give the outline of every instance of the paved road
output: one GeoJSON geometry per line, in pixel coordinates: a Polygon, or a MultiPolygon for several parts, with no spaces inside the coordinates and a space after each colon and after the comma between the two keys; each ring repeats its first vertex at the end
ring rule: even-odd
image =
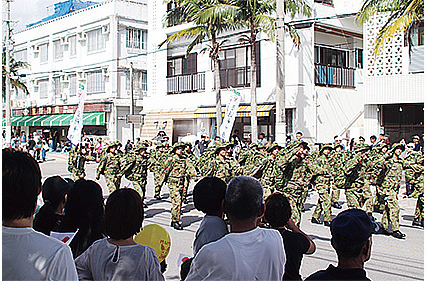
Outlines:
{"type": "MultiPolygon", "coordinates": [[[[407,235],[406,241],[382,235],[373,235],[372,258],[365,265],[369,279],[386,281],[391,280],[424,280],[424,232],[422,228],[411,226],[416,200],[411,198],[404,198],[400,200],[401,212],[401,218],[400,223],[401,231],[407,235]]],[[[192,245],[195,233],[204,214],[194,209],[193,202],[184,207],[184,211],[182,219],[185,228],[182,232],[170,228],[170,205],[168,188],[164,186],[162,190],[163,201],[153,200],[154,188],[152,175],[150,175],[147,187],[147,201],[148,207],[145,212],[144,225],[156,223],[166,228],[171,237],[172,246],[167,259],[168,268],[164,275],[167,280],[179,280],[179,269],[177,263],[180,254],[192,255],[192,245]]],[[[300,273],[305,277],[318,270],[325,268],[331,263],[336,265],[336,255],[330,244],[330,235],[329,228],[309,223],[318,197],[317,192],[311,192],[306,202],[301,225],[301,229],[311,237],[316,244],[317,248],[315,254],[304,257],[300,273]]],[[[43,179],[53,175],[60,175],[64,177],[71,177],[67,169],[67,154],[61,153],[48,153],[48,161],[40,164],[42,171],[43,179]]],[[[91,161],[87,166],[87,178],[94,179],[97,163],[91,161]]],[[[99,182],[103,189],[105,195],[109,195],[103,176],[99,182]]],[[[123,178],[121,186],[127,186],[130,182],[123,178]]],[[[333,209],[333,217],[341,211],[333,209]]],[[[381,214],[373,214],[380,222],[381,214]]],[[[342,211],[348,207],[344,202],[342,211]]],[[[344,194],[342,193],[341,200],[345,202],[344,194]]],[[[189,195],[193,188],[193,183],[189,189],[189,195]]],[[[189,196],[190,202],[193,197],[189,196]]]]}

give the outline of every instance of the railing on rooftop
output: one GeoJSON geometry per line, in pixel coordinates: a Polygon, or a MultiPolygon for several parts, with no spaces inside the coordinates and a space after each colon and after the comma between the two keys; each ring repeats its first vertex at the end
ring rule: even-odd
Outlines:
{"type": "Polygon", "coordinates": [[[318,85],[338,87],[355,87],[355,83],[354,79],[355,73],[355,69],[343,67],[326,65],[315,63],[315,84],[318,85]]]}
{"type": "Polygon", "coordinates": [[[167,77],[167,94],[175,94],[191,92],[195,92],[205,90],[205,72],[198,72],[200,73],[189,74],[167,77]]]}

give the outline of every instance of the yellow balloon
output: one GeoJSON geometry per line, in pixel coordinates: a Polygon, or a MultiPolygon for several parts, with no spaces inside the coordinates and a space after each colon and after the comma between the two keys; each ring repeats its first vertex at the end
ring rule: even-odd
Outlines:
{"type": "Polygon", "coordinates": [[[158,258],[161,263],[167,256],[170,250],[171,242],[169,234],[164,228],[159,225],[155,224],[151,224],[146,226],[135,236],[134,241],[139,244],[151,247],[155,252],[158,258]]]}

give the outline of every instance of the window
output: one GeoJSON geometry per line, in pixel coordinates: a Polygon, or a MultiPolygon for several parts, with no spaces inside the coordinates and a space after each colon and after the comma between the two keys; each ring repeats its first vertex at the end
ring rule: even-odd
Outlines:
{"type": "Polygon", "coordinates": [[[103,50],[105,47],[104,41],[102,33],[102,28],[95,30],[87,33],[87,48],[88,52],[103,50]]]}
{"type": "Polygon", "coordinates": [[[286,136],[293,136],[294,132],[295,114],[295,109],[286,109],[285,113],[286,119],[286,136]]]}
{"type": "Polygon", "coordinates": [[[98,71],[89,72],[85,75],[87,75],[87,93],[90,94],[99,93],[103,93],[105,90],[105,77],[103,74],[102,69],[98,71]]]}
{"type": "Polygon", "coordinates": [[[129,48],[139,49],[146,50],[147,48],[147,30],[142,30],[130,28],[127,28],[126,39],[126,47],[129,48]]]}
{"type": "Polygon", "coordinates": [[[63,48],[60,40],[55,40],[54,42],[53,40],[54,54],[54,59],[57,60],[62,59],[63,57],[63,48]]]}
{"type": "Polygon", "coordinates": [[[76,56],[76,36],[72,36],[67,40],[69,40],[70,52],[70,56],[76,56]]]}
{"type": "MultiPolygon", "coordinates": [[[[243,87],[250,86],[251,78],[251,46],[235,48],[220,51],[219,55],[220,61],[220,72],[221,88],[234,87],[243,87]]],[[[255,53],[256,51],[257,79],[257,85],[259,88],[261,83],[260,78],[260,44],[256,44],[255,53]]]]}
{"type": "MultiPolygon", "coordinates": [[[[137,70],[139,71],[134,71],[133,76],[134,90],[140,90],[147,91],[147,72],[145,71],[137,70]]],[[[130,90],[130,72],[127,72],[126,77],[126,90],[130,90]]]]}
{"type": "Polygon", "coordinates": [[[24,50],[17,51],[14,53],[14,57],[16,61],[27,62],[27,49],[22,49],[24,50]]]}
{"type": "Polygon", "coordinates": [[[55,97],[60,97],[61,95],[61,84],[60,77],[54,77],[53,79],[54,93],[55,97]]]}
{"type": "Polygon", "coordinates": [[[410,29],[410,34],[408,34],[408,32],[405,33],[406,38],[405,39],[405,46],[407,46],[407,43],[410,41],[411,46],[420,46],[424,45],[424,23],[423,21],[412,25],[412,27],[410,29]],[[407,36],[410,35],[410,38],[407,36]]]}
{"type": "Polygon", "coordinates": [[[46,43],[47,44],[43,44],[39,46],[40,58],[40,63],[46,63],[48,60],[48,44],[46,43]]]}
{"type": "Polygon", "coordinates": [[[39,80],[38,85],[39,83],[39,90],[40,98],[47,98],[48,96],[48,79],[42,79],[44,80],[39,80]]]}
{"type": "Polygon", "coordinates": [[[363,49],[361,49],[357,48],[355,51],[355,57],[356,63],[356,67],[362,69],[363,67],[363,49]]]}
{"type": "Polygon", "coordinates": [[[197,73],[197,53],[191,53],[187,58],[183,57],[180,57],[168,59],[168,77],[172,77],[175,76],[192,74],[197,73]]]}
{"type": "Polygon", "coordinates": [[[71,97],[76,96],[77,92],[77,76],[75,75],[70,75],[69,78],[69,96],[71,97]]]}
{"type": "Polygon", "coordinates": [[[319,46],[315,46],[315,63],[325,65],[337,66],[342,67],[348,67],[348,51],[339,49],[325,47],[319,46]]]}
{"type": "Polygon", "coordinates": [[[315,3],[320,3],[328,5],[333,6],[333,1],[331,0],[314,0],[315,3]]]}

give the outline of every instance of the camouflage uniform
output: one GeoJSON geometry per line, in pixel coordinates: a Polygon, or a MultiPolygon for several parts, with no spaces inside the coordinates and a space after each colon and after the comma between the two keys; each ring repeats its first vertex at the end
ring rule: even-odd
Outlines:
{"type": "Polygon", "coordinates": [[[382,148],[387,144],[383,144],[377,147],[377,152],[374,153],[372,157],[373,168],[371,171],[371,179],[372,183],[376,186],[376,194],[374,202],[374,211],[383,213],[385,207],[384,196],[384,190],[382,187],[382,183],[385,176],[386,168],[384,164],[387,159],[390,155],[383,153],[382,148]]]}
{"type": "Polygon", "coordinates": [[[400,145],[395,143],[393,146],[392,152],[390,152],[391,157],[384,163],[386,169],[385,176],[382,183],[382,188],[384,189],[384,193],[385,209],[383,214],[381,223],[383,228],[388,231],[389,223],[390,221],[392,224],[392,231],[399,231],[399,217],[400,209],[398,200],[399,186],[402,178],[402,174],[404,163],[404,161],[400,159],[394,153],[395,149],[400,145]]]}
{"type": "MultiPolygon", "coordinates": [[[[351,155],[351,151],[343,150],[338,151],[333,151],[330,156],[331,172],[334,177],[333,180],[331,199],[332,205],[341,208],[339,204],[339,200],[341,189],[344,189],[345,179],[344,175],[345,171],[344,168],[347,161],[351,155]]],[[[338,146],[336,145],[334,149],[338,146]]]]}
{"type": "Polygon", "coordinates": [[[312,217],[319,221],[321,213],[323,213],[325,222],[331,222],[331,201],[330,197],[331,181],[332,176],[330,172],[330,163],[327,157],[321,153],[328,148],[332,150],[332,145],[325,145],[321,148],[320,153],[321,155],[310,165],[311,170],[314,170],[314,173],[316,176],[314,181],[319,195],[319,198],[315,209],[313,213],[312,217]]]}
{"type": "Polygon", "coordinates": [[[206,160],[208,161],[206,165],[201,166],[201,173],[203,177],[212,176],[217,177],[224,181],[227,185],[231,179],[236,176],[241,174],[241,168],[237,161],[233,158],[227,156],[224,160],[216,154],[220,148],[225,148],[230,144],[217,144],[213,150],[211,159],[206,160]]]}
{"type": "MultiPolygon", "coordinates": [[[[355,147],[356,154],[349,160],[346,162],[345,169],[347,177],[345,187],[346,185],[346,193],[347,204],[349,208],[357,208],[361,209],[370,199],[370,195],[372,201],[372,196],[369,184],[367,186],[365,182],[366,172],[367,167],[366,164],[366,156],[360,152],[363,150],[369,149],[369,146],[364,144],[357,144],[355,147]]],[[[372,210],[373,209],[369,210],[370,206],[367,205],[367,212],[370,216],[372,214],[372,210]]]]}
{"type": "Polygon", "coordinates": [[[244,175],[248,175],[257,178],[255,179],[260,179],[262,176],[263,169],[266,163],[267,159],[268,159],[267,154],[265,151],[261,151],[261,149],[266,147],[262,144],[258,144],[258,150],[254,151],[253,150],[251,155],[250,153],[244,165],[243,173],[244,175]]]}
{"type": "Polygon", "coordinates": [[[170,192],[170,196],[172,204],[171,215],[172,213],[172,222],[177,223],[180,221],[182,201],[182,195],[185,188],[186,178],[189,177],[196,181],[198,181],[197,172],[193,165],[189,159],[183,156],[180,157],[176,154],[174,154],[176,149],[181,146],[184,147],[184,144],[176,143],[171,149],[170,154],[164,164],[164,168],[161,173],[160,180],[157,184],[162,185],[164,181],[166,181],[170,192]]]}
{"type": "Polygon", "coordinates": [[[149,158],[150,163],[149,168],[152,173],[153,171],[154,181],[154,189],[155,187],[154,197],[157,198],[159,197],[161,192],[163,181],[161,181],[161,173],[163,169],[163,165],[166,160],[168,156],[167,152],[163,150],[160,151],[159,148],[165,146],[161,143],[156,146],[156,149],[152,150],[150,154],[150,160],[149,158]]]}
{"type": "Polygon", "coordinates": [[[267,158],[263,165],[262,177],[260,179],[264,192],[264,199],[265,199],[271,194],[275,191],[276,181],[276,176],[275,178],[276,171],[278,168],[276,165],[276,157],[275,157],[270,153],[274,150],[272,149],[278,148],[280,149],[281,147],[275,143],[273,144],[267,148],[268,154],[267,158]]]}
{"type": "Polygon", "coordinates": [[[137,144],[133,149],[133,150],[128,152],[125,158],[126,159],[124,167],[122,172],[126,177],[126,178],[132,182],[134,188],[140,195],[144,200],[146,191],[147,177],[147,170],[150,164],[149,161],[149,157],[147,154],[139,155],[140,151],[147,148],[142,144],[137,144]]]}
{"type": "Polygon", "coordinates": [[[414,225],[424,226],[424,156],[422,152],[417,152],[413,151],[409,156],[404,159],[408,168],[405,171],[405,178],[407,182],[415,186],[415,190],[411,197],[417,197],[417,201],[414,216],[413,226],[414,225]]]}
{"type": "MultiPolygon", "coordinates": [[[[97,168],[96,179],[99,180],[101,175],[105,175],[105,180],[110,193],[114,191],[120,187],[121,181],[121,177],[119,176],[121,173],[121,166],[120,157],[108,151],[101,160],[97,168]]],[[[114,143],[108,146],[108,148],[114,145],[114,143]]]]}
{"type": "Polygon", "coordinates": [[[73,181],[76,181],[80,179],[84,179],[86,175],[85,172],[85,162],[88,161],[96,161],[95,157],[89,156],[91,155],[83,155],[79,149],[75,147],[72,147],[69,153],[68,166],[68,171],[71,172],[73,181]]]}
{"type": "MultiPolygon", "coordinates": [[[[197,165],[199,158],[191,151],[192,147],[192,144],[188,142],[185,145],[190,147],[190,150],[184,152],[183,154],[185,154],[186,158],[188,158],[194,167],[197,169],[197,165]]],[[[183,202],[187,203],[187,197],[188,189],[190,182],[190,177],[186,177],[186,181],[184,190],[183,191],[182,198],[183,202]]]]}
{"type": "Polygon", "coordinates": [[[249,147],[242,148],[239,153],[238,158],[238,163],[242,166],[244,166],[247,160],[255,151],[253,148],[253,147],[257,147],[257,144],[255,143],[251,143],[249,147]]]}

